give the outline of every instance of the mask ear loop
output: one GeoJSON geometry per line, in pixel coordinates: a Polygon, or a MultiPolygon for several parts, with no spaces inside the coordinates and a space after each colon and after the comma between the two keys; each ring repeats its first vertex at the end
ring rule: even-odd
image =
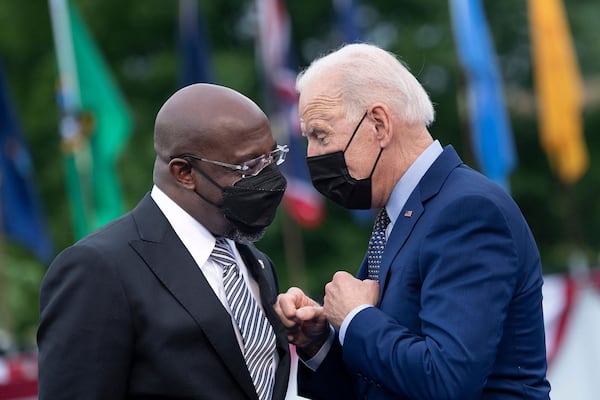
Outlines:
{"type": "MultiPolygon", "coordinates": [[[[219,185],[216,181],[203,171],[201,169],[194,166],[188,161],[190,160],[186,160],[191,169],[195,170],[208,180],[211,183],[217,187],[222,191],[224,188],[223,186],[219,185]]],[[[194,190],[195,193],[202,199],[215,207],[219,208],[220,204],[214,202],[203,195],[199,192],[194,190]]]]}
{"type": "Polygon", "coordinates": [[[198,168],[194,166],[187,160],[186,161],[190,167],[190,168],[195,170],[201,174],[204,177],[211,183],[217,187],[221,190],[222,190],[225,188],[219,184],[211,177],[199,168],[198,168]]]}
{"type": "Polygon", "coordinates": [[[382,154],[383,150],[383,148],[381,148],[375,163],[373,167],[369,176],[369,180],[371,178],[375,170],[379,160],[382,154]]]}
{"type": "Polygon", "coordinates": [[[347,149],[352,141],[357,132],[363,121],[367,115],[368,111],[366,111],[357,125],[348,142],[343,152],[345,153],[347,149]]]}
{"type": "MultiPolygon", "coordinates": [[[[368,113],[368,111],[366,111],[357,125],[353,133],[344,150],[344,154],[345,153],[362,123],[363,121],[366,117],[368,113]]],[[[383,151],[383,148],[381,148],[377,158],[370,173],[369,178],[371,178],[375,170],[383,151]]]]}

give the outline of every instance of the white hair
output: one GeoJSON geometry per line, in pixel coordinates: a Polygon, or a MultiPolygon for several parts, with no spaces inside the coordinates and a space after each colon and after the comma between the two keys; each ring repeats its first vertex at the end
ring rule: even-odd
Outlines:
{"type": "Polygon", "coordinates": [[[298,76],[296,82],[296,89],[300,94],[308,83],[321,78],[330,79],[334,77],[339,86],[340,93],[345,106],[347,115],[359,115],[365,112],[367,107],[376,102],[381,102],[387,105],[403,120],[411,124],[421,122],[428,126],[434,121],[434,108],[425,90],[415,77],[409,72],[406,66],[391,53],[373,45],[361,43],[346,45],[320,58],[316,59],[303,71],[298,76]]]}

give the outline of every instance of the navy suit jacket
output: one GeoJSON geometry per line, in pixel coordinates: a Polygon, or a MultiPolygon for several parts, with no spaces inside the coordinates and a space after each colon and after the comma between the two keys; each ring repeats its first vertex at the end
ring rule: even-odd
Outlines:
{"type": "MultiPolygon", "coordinates": [[[[236,337],[230,316],[214,293],[205,277],[154,201],[147,195],[133,211],[93,233],[61,253],[51,265],[44,279],[40,293],[41,321],[38,331],[39,359],[39,400],[76,399],[116,400],[121,399],[217,399],[258,400],[255,390],[236,337]]],[[[238,248],[250,272],[259,283],[262,305],[276,332],[279,357],[273,399],[283,399],[287,388],[290,360],[286,333],[272,306],[279,291],[274,268],[269,258],[253,247],[238,244],[238,248]]]]}
{"type": "MultiPolygon", "coordinates": [[[[378,306],[365,309],[357,314],[348,326],[342,349],[337,339],[324,362],[315,373],[301,366],[299,383],[302,393],[316,399],[346,399],[357,398],[380,399],[548,399],[550,387],[546,377],[545,341],[541,300],[542,274],[539,255],[534,239],[518,207],[504,190],[477,172],[464,165],[452,147],[448,146],[428,170],[409,198],[397,219],[387,242],[380,271],[380,293],[378,306]]],[[[357,276],[363,280],[368,275],[365,259],[357,276]]]]}

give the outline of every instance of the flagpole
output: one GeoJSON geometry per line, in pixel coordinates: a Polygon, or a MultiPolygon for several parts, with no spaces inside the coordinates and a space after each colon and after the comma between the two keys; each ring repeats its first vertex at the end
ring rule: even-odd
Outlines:
{"type": "MultiPolygon", "coordinates": [[[[277,0],[256,0],[255,5],[257,17],[257,37],[255,50],[258,70],[263,72],[258,74],[261,81],[263,103],[271,122],[271,128],[277,141],[289,138],[292,133],[284,112],[280,108],[282,99],[277,97],[274,88],[275,75],[286,71],[285,65],[290,39],[290,29],[288,17],[284,5],[277,0]]],[[[301,227],[295,222],[288,212],[282,212],[282,237],[289,285],[305,287],[306,281],[305,252],[301,227]]]]}
{"type": "MultiPolygon", "coordinates": [[[[82,125],[78,114],[81,109],[80,87],[74,45],[72,38],[72,29],[68,3],[68,0],[49,0],[51,22],[59,72],[59,88],[61,101],[62,115],[59,129],[62,141],[63,151],[71,153],[72,161],[67,157],[66,163],[73,162],[75,171],[77,175],[76,186],[69,189],[71,199],[73,203],[73,192],[81,197],[85,219],[83,228],[77,216],[73,210],[72,220],[76,237],[82,237],[89,229],[89,223],[90,201],[89,196],[90,190],[92,159],[89,141],[82,137],[82,125]]],[[[71,179],[67,179],[67,185],[73,184],[71,179]]],[[[76,206],[72,204],[72,209],[76,206]]]]}
{"type": "Polygon", "coordinates": [[[69,17],[67,0],[49,0],[50,8],[51,22],[58,65],[61,95],[62,93],[63,108],[66,114],[73,117],[80,107],[79,84],[73,43],[71,39],[71,26],[69,17]]]}

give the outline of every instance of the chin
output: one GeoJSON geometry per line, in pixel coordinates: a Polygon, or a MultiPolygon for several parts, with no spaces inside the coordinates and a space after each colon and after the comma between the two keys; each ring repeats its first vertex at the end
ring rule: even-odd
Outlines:
{"type": "Polygon", "coordinates": [[[264,235],[266,228],[261,229],[257,231],[248,231],[242,230],[238,228],[233,228],[231,231],[224,235],[226,237],[240,243],[247,244],[251,244],[261,239],[264,235]]]}

